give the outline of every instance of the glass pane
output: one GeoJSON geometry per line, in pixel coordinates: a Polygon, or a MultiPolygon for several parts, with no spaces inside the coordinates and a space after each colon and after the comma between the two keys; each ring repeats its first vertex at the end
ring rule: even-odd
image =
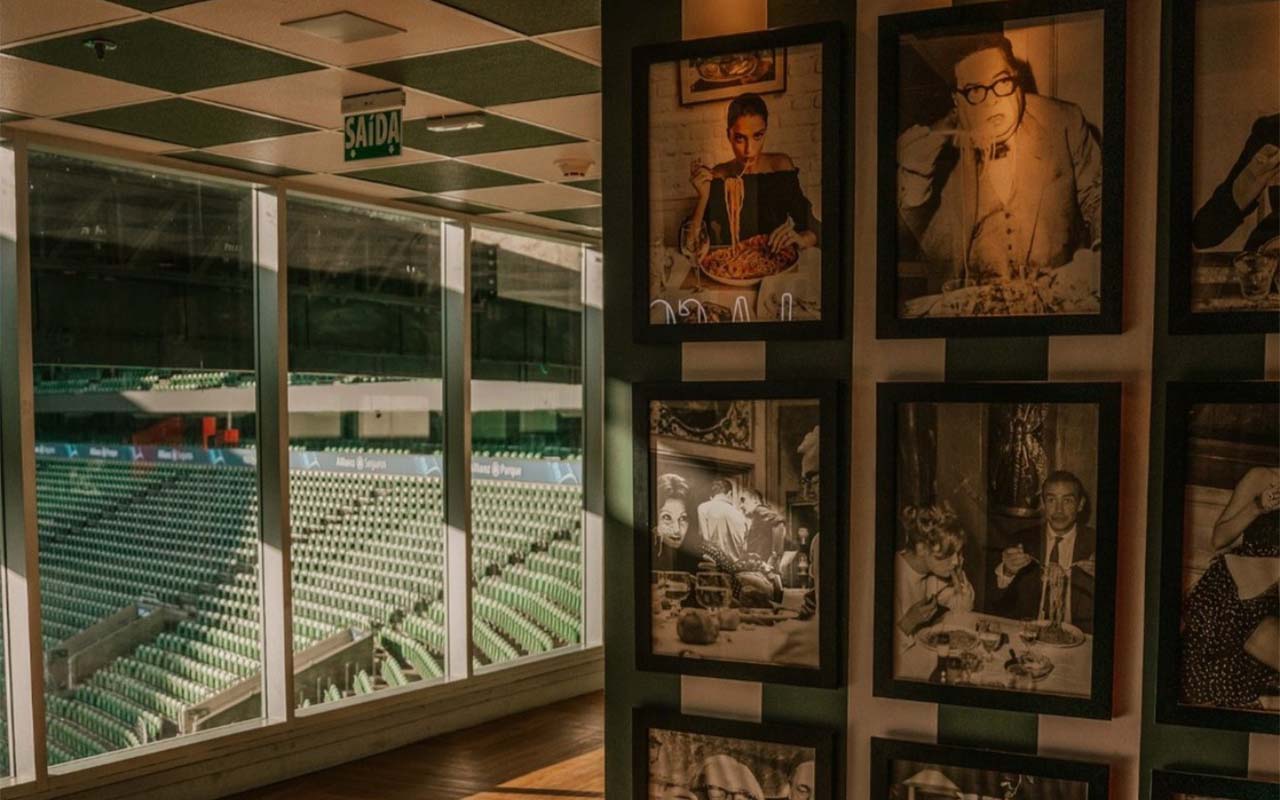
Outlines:
{"type": "Polygon", "coordinates": [[[442,299],[439,221],[295,198],[287,209],[290,319],[289,380],[293,594],[296,706],[303,707],[443,676],[445,663],[443,494],[442,489],[442,299]]]}
{"type": "Polygon", "coordinates": [[[37,505],[49,763],[61,763],[261,716],[258,549],[251,194],[247,188],[34,152],[30,162],[37,505]]]}
{"type": "Polygon", "coordinates": [[[582,358],[581,247],[478,228],[472,238],[472,351],[473,641],[473,662],[478,666],[501,663],[581,641],[582,556],[582,358]]]}

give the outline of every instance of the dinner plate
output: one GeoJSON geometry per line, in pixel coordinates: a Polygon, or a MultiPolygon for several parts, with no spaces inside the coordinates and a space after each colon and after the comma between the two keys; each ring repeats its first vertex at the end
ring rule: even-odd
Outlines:
{"type": "Polygon", "coordinates": [[[1041,680],[1053,672],[1055,664],[1049,658],[1043,658],[1043,665],[1038,667],[1023,661],[1016,661],[1012,660],[1005,662],[1004,669],[1013,676],[1024,676],[1034,680],[1041,680]]]}
{"type": "Polygon", "coordinates": [[[1044,637],[1044,632],[1049,622],[1039,622],[1040,634],[1037,638],[1036,643],[1043,646],[1064,649],[1069,649],[1080,645],[1085,641],[1086,635],[1077,627],[1068,623],[1061,623],[1061,628],[1065,637],[1063,641],[1047,641],[1044,637]]]}
{"type": "Polygon", "coordinates": [[[980,642],[978,635],[975,631],[964,628],[939,626],[921,631],[916,634],[916,641],[927,649],[936,652],[944,645],[953,650],[967,651],[976,648],[980,642]]]}
{"type": "Polygon", "coordinates": [[[762,608],[738,608],[742,623],[746,624],[769,625],[798,618],[799,614],[798,610],[783,608],[768,609],[762,608]]]}

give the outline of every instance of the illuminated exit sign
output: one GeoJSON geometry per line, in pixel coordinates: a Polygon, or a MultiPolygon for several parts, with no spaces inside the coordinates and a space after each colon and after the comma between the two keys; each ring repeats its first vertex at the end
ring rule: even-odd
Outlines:
{"type": "Polygon", "coordinates": [[[400,155],[401,151],[401,108],[358,114],[345,117],[344,124],[344,161],[355,161],[400,155]]]}
{"type": "Polygon", "coordinates": [[[401,155],[402,149],[402,110],[405,104],[405,94],[403,89],[390,90],[342,98],[342,112],[344,117],[343,138],[344,161],[355,161],[401,155]]]}

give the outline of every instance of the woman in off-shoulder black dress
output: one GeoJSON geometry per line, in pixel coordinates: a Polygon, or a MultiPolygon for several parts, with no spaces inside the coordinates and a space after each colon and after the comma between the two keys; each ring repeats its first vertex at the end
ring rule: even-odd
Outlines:
{"type": "MultiPolygon", "coordinates": [[[[1181,658],[1181,699],[1186,704],[1260,710],[1260,696],[1276,693],[1280,682],[1276,661],[1280,654],[1273,655],[1269,664],[1249,652],[1247,645],[1260,626],[1275,625],[1280,613],[1280,589],[1276,585],[1248,599],[1241,599],[1238,586],[1227,565],[1225,555],[1271,558],[1280,557],[1280,514],[1276,470],[1256,468],[1242,478],[1222,516],[1226,518],[1236,505],[1250,518],[1229,551],[1216,555],[1187,598],[1184,606],[1181,658]]],[[[1225,524],[1221,517],[1217,529],[1225,524]]]]}

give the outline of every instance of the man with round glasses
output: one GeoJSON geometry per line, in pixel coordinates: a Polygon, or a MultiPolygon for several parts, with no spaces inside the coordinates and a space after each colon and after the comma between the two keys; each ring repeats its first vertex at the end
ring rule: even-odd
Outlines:
{"type": "Polygon", "coordinates": [[[913,235],[930,267],[930,285],[947,289],[1037,278],[1048,270],[1061,270],[1062,277],[1097,288],[1101,239],[1102,155],[1097,135],[1077,105],[1028,91],[1035,83],[1021,71],[1009,40],[1002,33],[979,33],[924,41],[935,55],[941,51],[954,70],[951,110],[930,125],[911,125],[898,139],[898,207],[903,223],[913,235]]]}
{"type": "Polygon", "coordinates": [[[765,800],[765,795],[760,783],[748,767],[732,757],[724,755],[716,755],[708,758],[703,762],[690,784],[691,789],[699,800],[765,800]]]}

